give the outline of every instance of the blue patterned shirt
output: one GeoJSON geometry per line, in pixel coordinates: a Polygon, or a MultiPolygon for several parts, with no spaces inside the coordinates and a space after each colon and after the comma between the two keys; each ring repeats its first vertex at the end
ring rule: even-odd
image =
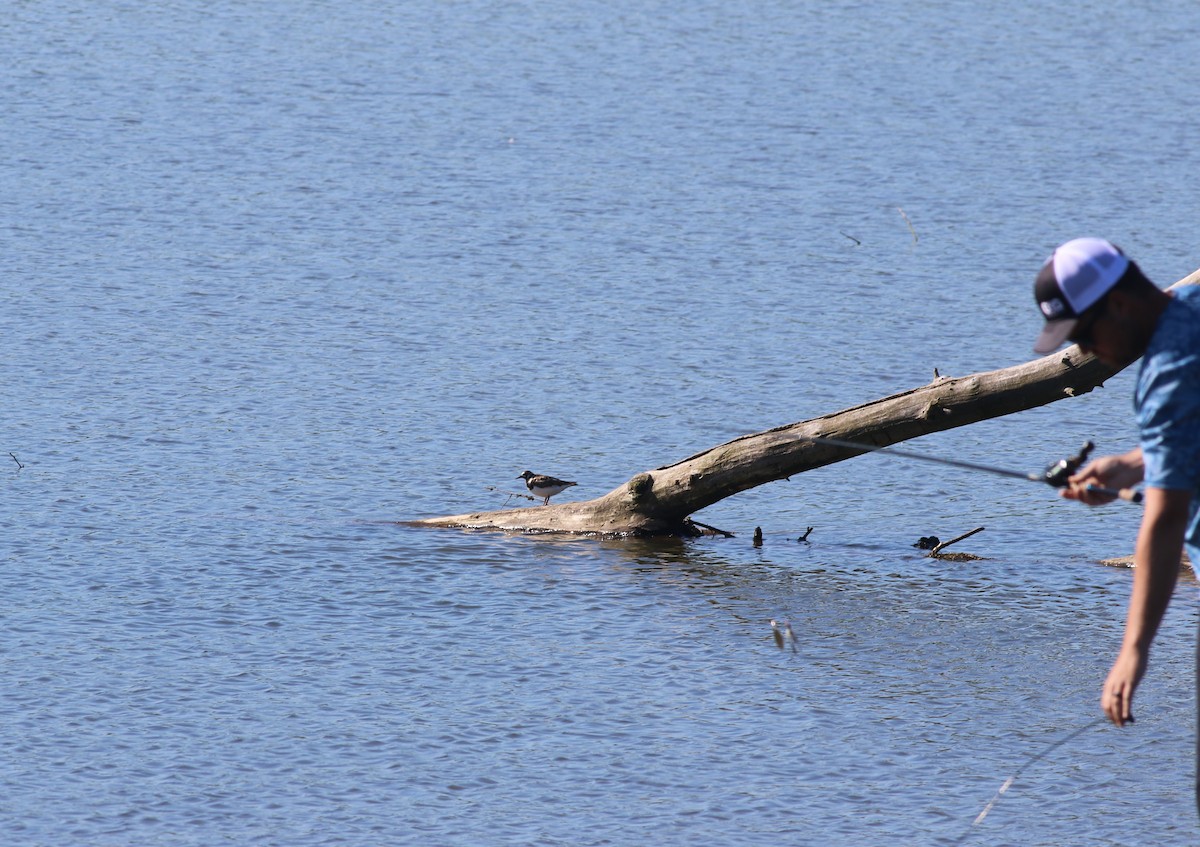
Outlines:
{"type": "Polygon", "coordinates": [[[1145,466],[1145,484],[1154,488],[1193,491],[1186,543],[1193,562],[1200,561],[1200,285],[1177,289],[1159,320],[1140,367],[1135,390],[1134,405],[1145,466]]]}

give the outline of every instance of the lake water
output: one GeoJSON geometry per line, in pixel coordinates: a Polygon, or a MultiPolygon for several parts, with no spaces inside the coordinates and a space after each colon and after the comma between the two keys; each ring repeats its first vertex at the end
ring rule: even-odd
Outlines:
{"type": "MultiPolygon", "coordinates": [[[[1091,512],[1034,486],[873,455],[743,493],[696,516],[738,536],[685,542],[569,539],[414,529],[401,521],[503,506],[526,467],[580,481],[558,500],[599,496],[636,474],[746,433],[806,419],[929,382],[1026,361],[1037,327],[1031,278],[1056,242],[1087,233],[1112,237],[1164,286],[1200,267],[1195,235],[1198,6],[1188,2],[981,5],[977,3],[449,2],[9,2],[0,31],[5,57],[0,209],[5,254],[0,529],[0,840],[9,845],[1056,845],[1195,844],[1193,795],[1195,580],[1181,582],[1129,729],[1097,726],[1099,687],[1119,640],[1131,574],[1098,561],[1130,552],[1139,510],[1121,505],[1091,512]],[[933,562],[911,546],[920,535],[948,536],[987,526],[959,547],[980,561],[933,562]],[[797,650],[775,648],[769,619],[790,620],[797,650]],[[978,828],[970,822],[1018,769],[1021,775],[978,828]]],[[[1103,453],[1131,445],[1130,373],[1085,397],[919,440],[911,449],[1036,471],[1093,438],[1103,453]]]]}

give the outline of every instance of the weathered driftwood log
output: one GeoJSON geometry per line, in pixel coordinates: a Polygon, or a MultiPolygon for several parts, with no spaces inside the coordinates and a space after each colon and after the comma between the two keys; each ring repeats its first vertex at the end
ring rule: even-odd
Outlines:
{"type": "MultiPolygon", "coordinates": [[[[817,418],[743,436],[669,465],[640,473],[612,491],[594,500],[507,510],[470,513],[415,521],[415,525],[541,532],[650,535],[694,534],[687,522],[688,516],[739,492],[859,455],[863,452],[804,440],[825,437],[881,446],[1041,406],[1092,391],[1115,372],[1073,347],[1024,364],[958,378],[939,377],[927,385],[817,418]]],[[[1175,285],[1200,283],[1200,270],[1175,285]]]]}

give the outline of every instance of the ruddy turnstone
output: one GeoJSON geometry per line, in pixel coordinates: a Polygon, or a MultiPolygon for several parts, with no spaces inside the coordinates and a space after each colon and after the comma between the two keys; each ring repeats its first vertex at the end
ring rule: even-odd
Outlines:
{"type": "Polygon", "coordinates": [[[540,497],[544,499],[544,505],[548,505],[550,497],[558,494],[569,487],[577,485],[574,481],[565,481],[551,476],[535,474],[527,469],[518,478],[524,479],[528,489],[534,497],[540,497]]]}
{"type": "Polygon", "coordinates": [[[777,647],[782,650],[786,643],[790,644],[793,653],[798,652],[796,644],[796,638],[789,621],[777,621],[772,618],[769,622],[773,632],[773,636],[777,647]]]}

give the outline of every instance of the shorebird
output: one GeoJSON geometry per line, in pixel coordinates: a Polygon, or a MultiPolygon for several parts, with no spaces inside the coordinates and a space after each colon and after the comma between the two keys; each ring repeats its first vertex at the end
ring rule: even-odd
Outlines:
{"type": "Polygon", "coordinates": [[[769,622],[771,627],[776,645],[781,650],[785,648],[785,643],[789,643],[793,653],[797,652],[796,638],[789,621],[777,621],[772,618],[769,622]]]}
{"type": "Polygon", "coordinates": [[[550,497],[558,494],[569,487],[577,485],[574,481],[565,481],[551,476],[535,474],[527,469],[518,478],[523,479],[532,495],[543,498],[544,505],[548,505],[550,497]]]}

